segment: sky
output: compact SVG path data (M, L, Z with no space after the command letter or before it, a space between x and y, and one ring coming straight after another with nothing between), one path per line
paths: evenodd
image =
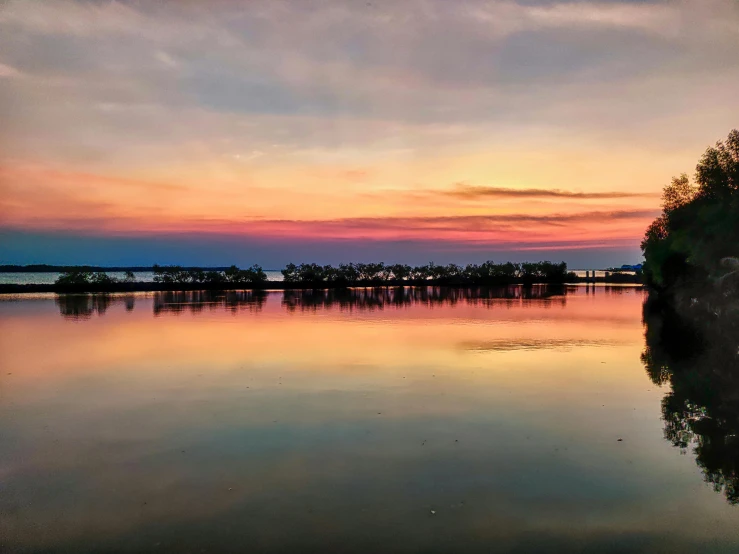
M675 174L692 173L702 152L739 124L739 0L574 1L392 0L112 1L0 0L0 263L250 265L278 268L289 262L330 263L377 260L406 263L553 260L583 269L639 262L642 233L660 209L660 190Z

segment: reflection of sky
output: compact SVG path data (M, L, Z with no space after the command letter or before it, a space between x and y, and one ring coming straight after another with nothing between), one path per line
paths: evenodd
M0 162L1 260L10 262L243 264L255 261L270 268L304 256L322 262L370 258L417 262L481 259L486 256L539 257L553 250L574 264L583 250L602 254L596 266L637 261L639 237L658 208L658 191L671 175L690 170L705 147L727 134L737 111L739 16L734 0L529 2L468 0L461 8L443 0L404 2L160 2L156 3L10 0L0 12Z
M346 551L376 551L381 545L393 551L464 551L565 549L691 552L706 544L728 552L739 543L732 509L703 483L691 457L682 456L661 438L660 403L663 392L650 383L638 358L643 344L640 310L643 294L636 289L588 294L581 288L558 303L538 300L482 304L424 305L368 311L332 308L287 312L278 293L270 294L260 310L230 312L221 307L205 311L153 314L151 295L139 295L131 312L123 302L112 303L103 315L77 320L61 317L52 298L0 302L2 374L0 469L3 485L1 526L6 545L83 551L93 546L131 551L153 548L234 550L263 548L270 551L312 547ZM469 344L492 344L506 348L470 349Z

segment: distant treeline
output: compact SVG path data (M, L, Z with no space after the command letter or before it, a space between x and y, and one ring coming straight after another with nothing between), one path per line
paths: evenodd
M266 283L268 279L266 274L260 266L254 265L246 269L241 269L234 265L222 270L195 268L183 268L179 266L160 266L155 264L152 269L155 282L167 283L184 284L233 285L245 285Z
M455 264L439 265L432 263L416 267L404 264L360 263L341 264L337 266L312 264L289 264L281 271L285 283L300 286L331 286L336 287L362 285L435 284L442 285L501 285L517 283L562 283L576 276L568 273L566 263L538 262L513 263L509 262L499 264L489 261L481 264L469 264L463 267ZM263 285L268 282L267 275L258 264L245 269L232 266L224 270L211 270L155 265L150 269L154 274L154 282L179 285L204 285L210 287L242 285L246 286ZM55 284L61 286L80 286L87 285L100 286L135 282L135 276L132 271L127 271L124 280L115 279L104 272L75 269L61 273Z
M471 264L460 266L455 264L439 265L432 263L416 267L404 264L364 263L341 264L337 267L314 264L289 264L281 271L286 283L328 283L338 285L371 284L381 284L389 282L433 282L437 284L499 284L545 282L561 283L567 281L568 275L566 263L536 262L514 263L510 262L498 264L488 261L481 264Z
M153 272L155 283L176 284L233 285L245 285L267 283L267 276L261 267L255 265L247 269L240 269L234 266L221 270L216 269L188 268L180 266L160 266L156 264L145 270ZM92 285L96 287L126 283L136 283L136 277L132 270L126 270L124 278L120 279L113 277L102 271L93 271L83 267L77 267L62 272L55 282L56 285L78 287L86 285Z
M111 266L69 265L32 264L27 265L8 264L4 265L0 265L0 273L59 273L73 271L102 272L124 272L128 271L135 272L147 272L152 271L152 266ZM224 271L226 267L219 267L207 268L218 271ZM194 269L191 266L184 269Z

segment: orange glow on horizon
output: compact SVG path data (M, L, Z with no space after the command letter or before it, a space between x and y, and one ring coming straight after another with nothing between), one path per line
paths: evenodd
M371 177L359 170L332 170L333 177L323 189L286 189L257 181L253 186L239 186L225 182L199 186L191 174L186 179L148 180L133 176L62 170L36 164L0 167L4 227L19 229L106 233L119 235L204 233L272 240L308 239L317 241L334 239L370 241L398 240L466 243L471 248L496 246L502 249L609 247L635 246L643 230L656 214L657 194L621 191L534 188L538 181L515 187L450 184L445 187L419 185L383 190L373 189L374 184L363 182ZM291 178L293 182L310 181L310 168L296 168ZM340 190L342 180L357 178L363 183ZM326 176L326 167L314 170Z

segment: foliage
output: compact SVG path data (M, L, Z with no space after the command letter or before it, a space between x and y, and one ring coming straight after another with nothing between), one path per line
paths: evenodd
M160 266L156 263L152 269L154 276L154 282L165 283L171 284L172 283L188 283L192 282L191 271L184 270L181 266L177 265L165 266Z
M340 264L338 268L328 265L322 266L314 263L308 264L288 264L282 271L285 283L319 283L351 285L364 284L377 284L432 281L436 284L506 284L516 282L550 282L561 283L571 277L565 263L540 262L532 263L510 263L499 264L489 261L479 265L471 264L464 267L455 264L439 265L432 263L415 267L403 264L365 263Z
M105 272L96 272L91 275L90 282L95 285L107 285L112 284L118 282L116 278L108 276Z
M56 285L85 285L90 283L92 273L83 269L76 269L68 271L62 272L55 282Z
M119 282L114 278L109 276L103 272L92 272L85 269L74 269L61 273L55 282L56 285L69 286L74 286L97 285L97 286L113 284Z
M662 214L648 227L641 245L646 260L644 271L647 283L656 289L667 290L679 285L693 284L720 279L727 271L720 260L739 255L739 130L732 130L726 140L708 148L697 165L693 184L685 174L673 179L664 189L663 195Z
M233 265L224 272L225 282L232 284L253 284L266 282L267 278L266 274L260 266L254 265L246 269L240 269Z
M155 264L152 269L154 276L154 281L158 283L179 284L201 284L209 286L226 285L248 285L261 284L267 281L267 275L260 266L254 265L246 269L241 269L234 265L223 271L210 270L206 271L200 268L183 268L177 265L167 266L160 266Z
M288 264L282 271L285 282L306 285L324 284L334 286L420 284L451 285L503 285L517 283L563 283L574 276L567 272L566 263L534 262L497 264L491 261L480 264L470 264L463 267L455 264L439 265L432 262L416 267L404 264L366 263L341 264L337 267L312 263ZM202 285L206 288L263 285L268 281L266 273L258 264L242 270L234 265L222 271L197 268L184 268L178 265L161 266L156 264L152 268L155 283L178 285ZM119 282L103 272L92 272L83 267L63 273L55 284L76 287L92 285L98 288ZM121 283L134 283L135 275L129 271Z

